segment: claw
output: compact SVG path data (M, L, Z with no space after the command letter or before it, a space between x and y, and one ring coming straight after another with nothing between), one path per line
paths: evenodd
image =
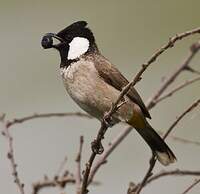
M92 151L97 154L102 154L104 151L104 149L101 142L98 142L95 140L91 143Z
M104 122L105 122L106 126L111 127L115 124L115 123L112 117L110 116L106 113L105 114L103 118Z

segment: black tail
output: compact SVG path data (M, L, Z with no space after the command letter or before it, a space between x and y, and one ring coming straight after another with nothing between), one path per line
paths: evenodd
M148 123L147 128L143 129L136 129L138 132L143 138L147 143L155 154L156 154L157 158L162 164L166 166L167 165L176 161L176 157L175 156L168 146L164 141L150 125Z

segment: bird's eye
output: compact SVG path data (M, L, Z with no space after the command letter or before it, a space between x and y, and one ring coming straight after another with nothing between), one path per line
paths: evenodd
M48 35L45 35L42 39L41 44L44 49L51 48L52 48L53 44L53 40L52 36L51 36L47 34Z

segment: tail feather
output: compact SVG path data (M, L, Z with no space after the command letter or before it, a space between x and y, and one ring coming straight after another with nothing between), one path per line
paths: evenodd
M156 154L157 158L161 164L166 165L164 166L171 164L169 163L173 163L176 161L176 157L175 156L171 150L168 146L164 141L150 125L148 124L146 128L144 129L138 129L136 128L137 131L143 138L147 143L155 154Z

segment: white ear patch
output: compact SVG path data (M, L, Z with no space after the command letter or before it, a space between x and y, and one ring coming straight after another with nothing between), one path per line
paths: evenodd
M68 59L68 60L72 59L71 60L75 59L79 57L83 54L88 51L89 45L89 43L88 39L81 37L75 37L69 44Z

